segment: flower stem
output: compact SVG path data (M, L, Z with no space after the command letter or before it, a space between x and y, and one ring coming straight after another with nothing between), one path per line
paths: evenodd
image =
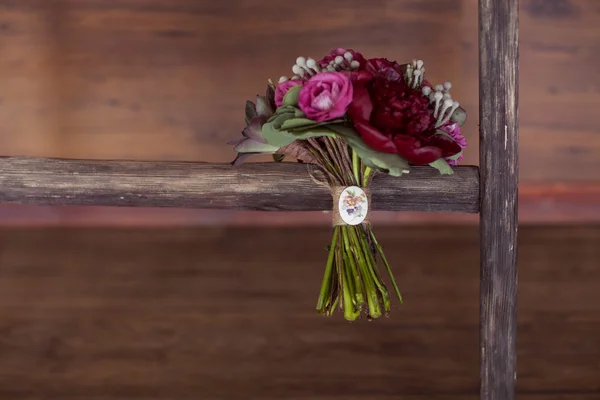
M334 259L335 249L338 239L339 231L340 227L336 226L334 229L333 236L331 244L329 251L327 262L320 292L317 305L317 310L320 312L325 312L325 308L329 305L324 301L331 296L327 294L331 292L332 282L332 275Z
M342 235L344 244L345 252L345 260L350 268L351 274L354 280L355 294L356 303L358 308L362 308L364 301L363 290L359 272L357 267L348 236L348 226L342 226Z
M360 240L365 257L369 265L369 271L375 284L381 295L385 312L390 311L391 307L388 291L384 284L378 271L376 259L370 250L368 240L367 233L362 229L358 227L355 227L356 233Z
M403 299L399 288L394 278L391 268L383 251L382 246L378 242L372 230L369 228L370 235L374 243L378 253L383 262L385 266L397 296L400 302L403 303Z
M362 183L364 187L368 186L369 181L371 177L372 171L371 167L366 166L365 169L363 177L363 183Z
M351 149L352 155L352 167L356 184L360 186L365 185L363 184L365 183L361 182L360 175L361 170L360 165L360 160L356 151L352 150Z
M354 229L349 229L350 237L352 244L352 249L357 259L365 287L367 301L369 308L369 316L372 318L378 318L381 314L378 295L377 292L371 271L372 267L367 256L363 252L363 247Z

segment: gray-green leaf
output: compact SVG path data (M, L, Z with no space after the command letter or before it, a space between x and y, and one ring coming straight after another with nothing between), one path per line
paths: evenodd
M429 164L431 166L435 168L439 171L441 175L450 175L454 174L454 171L444 158L441 158Z
M237 144L234 148L235 151L242 153L268 153L275 152L280 148L268 144L259 142L251 139L247 138Z
M292 86L285 95L283 99L283 105L286 106L294 106L294 107L298 105L298 101L299 93L303 86L299 85L295 85L297 86Z
M462 107L458 107L454 112L451 117L451 120L456 123L457 123L462 127L467 118L466 109L465 111Z

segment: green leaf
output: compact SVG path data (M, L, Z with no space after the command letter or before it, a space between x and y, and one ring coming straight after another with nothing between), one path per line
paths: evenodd
M334 124L338 124L346 122L342 119L340 119L329 121L319 122L305 118L303 114L302 118L294 118L293 120L289 120L284 123L282 127L287 130L292 131L309 130L321 126L330 126Z
M439 171L441 175L450 175L454 174L454 172L451 167L444 158L441 158L429 164L431 166L435 168Z
M262 130L263 137L268 144L278 147L282 147L287 145L293 142L296 138L290 132L281 129L281 126L285 120L293 118L293 114L289 113L282 113L271 118L268 122L263 125Z
M327 127L316 127L309 130L303 131L294 131L289 133L298 139L305 139L313 137L320 137L325 136L332 137L336 137L336 133Z
M293 106L287 106L283 105L281 106L275 110L274 114L269 118L269 122L273 120L279 116L286 114L291 114L291 116L288 115L289 118L297 118L304 117L304 115L301 110Z
M309 127L319 125L319 123L313 120L312 120L305 118L293 118L287 120L282 124L282 128L287 130L291 130L300 128L305 127Z
M302 88L302 85L298 85L291 87L286 94L283 99L283 105L286 106L296 106L298 105L298 101L299 93Z
M331 124L333 125L328 125L329 128L339 134L340 136L345 137L354 137L359 138L358 134L353 128L346 125L337 125Z
M271 153L275 152L280 148L268 144L259 142L248 138L237 144L234 148L235 152L246 153Z
M298 120L301 118L296 118L296 108L288 106L286 109L279 111L265 124L263 125L262 130L263 137L269 145L280 147L287 146L295 140L300 139L306 139L311 137L328 136L334 137L337 135L333 131L325 126L315 126L310 129L299 131L290 131L285 128L285 122L290 121ZM294 121L288 124L294 124Z
M466 110L459 106L454 112L451 117L451 120L456 123L457 123L462 127L467 118L467 115Z

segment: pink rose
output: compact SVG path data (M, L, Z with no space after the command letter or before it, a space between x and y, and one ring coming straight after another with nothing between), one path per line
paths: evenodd
M353 88L351 80L346 74L334 72L323 72L315 75L306 82L300 91L298 102L299 107L309 119L319 122L335 119L344 116L353 98Z
M274 100L277 107L281 107L283 103L283 100L289 89L295 86L304 84L304 80L300 79L295 79L293 80L288 80L277 85L275 92Z

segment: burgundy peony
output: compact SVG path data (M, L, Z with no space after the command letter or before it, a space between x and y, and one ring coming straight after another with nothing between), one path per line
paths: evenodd
M362 54L351 49L337 48L338 49L331 50L327 56L326 56L317 63L321 68L327 67L330 63L335 62L336 57L344 57L344 64L350 66L351 61L356 61L358 64L358 70L364 69L365 64L366 60ZM350 60L346 59L345 58L346 53L348 53L351 55Z
M353 97L353 86L350 79L347 75L340 73L323 72L315 75L308 80L300 90L298 100L298 106L306 116L309 119L320 122L335 119L344 116Z
M373 76L370 81L353 81L354 98L348 109L348 115L356 130L367 145L377 151L399 155L414 165L426 165L440 158L450 157L460 152L461 148L455 141L443 135L436 134L435 119L427 98L422 95L421 88L413 89L407 85L402 77L402 66L383 59L376 59L367 61L366 68Z

